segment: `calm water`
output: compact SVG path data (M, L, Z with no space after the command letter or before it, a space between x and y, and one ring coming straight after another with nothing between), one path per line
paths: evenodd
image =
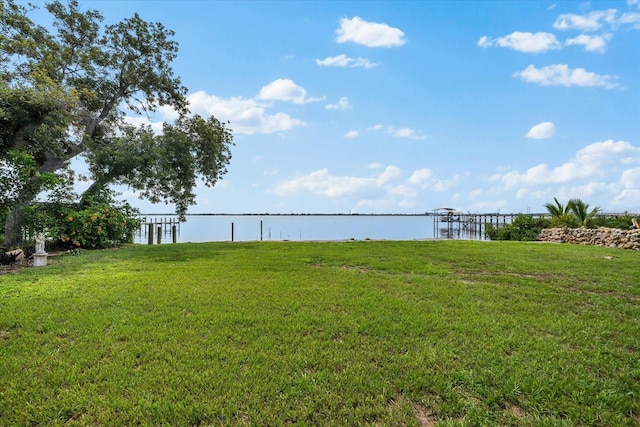
M437 222L434 227L434 217L425 215L188 215L186 222L179 223L177 242L188 242L231 241L233 236L234 241L263 241L347 240L351 239L360 240L370 239L379 240L415 240L439 238L476 239L483 237L481 233L472 231L455 223L450 228L448 224ZM177 221L175 217L159 215L145 215L146 221L153 223L170 220ZM148 240L147 233L148 227L144 227L135 237L136 243L146 244ZM171 226L164 226L162 233L162 243L171 243ZM154 232L154 243L157 228L159 224L153 226Z

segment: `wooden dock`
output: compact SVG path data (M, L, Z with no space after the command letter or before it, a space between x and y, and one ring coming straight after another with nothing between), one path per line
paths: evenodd
M150 245L155 244L161 244L164 238L168 238L173 244L178 242L180 231L180 223L176 217L143 217L141 220L141 225L137 236L140 240L145 241Z
M458 239L472 239L483 240L487 239L485 231L488 224L498 227L502 224L508 224L512 223L514 218L520 214L510 213L502 214L498 212L494 213L465 213L452 208L436 208L433 212L433 217L434 237L437 239L441 238ZM539 213L527 214L537 218L545 218L549 214Z

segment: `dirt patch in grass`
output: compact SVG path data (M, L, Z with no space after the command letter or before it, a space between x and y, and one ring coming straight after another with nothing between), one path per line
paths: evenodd
M0 265L0 276L2 275L15 273L27 268L33 268L33 258L29 257L31 258L26 258L7 265ZM64 255L65 252L57 252L49 252L48 255L49 261L50 263L52 258Z
M516 405L508 405L505 410L506 413L518 419L522 419L526 417L526 413L523 409Z
M533 274L513 272L505 272L497 271L499 272L481 271L463 271L458 274L465 276L473 276L488 277L505 276L534 279L542 282L559 279L561 276L554 274L547 273Z
M33 267L33 261L30 259L26 259L7 265L0 265L0 275L11 274L20 271L25 268Z
M546 283L558 281L562 276L560 275L547 273L533 274L513 272L487 271L462 271L457 273L461 277L459 280L462 284L473 285L488 284L487 279L502 277L508 277L532 279L542 283Z
M356 266L344 265L340 267L340 269L345 270L356 271L360 273L367 273L375 271L375 270L369 267L363 266Z
M431 427L435 426L438 422L437 417L433 414L429 408L423 405L416 404L414 407L414 413L418 421L422 427Z

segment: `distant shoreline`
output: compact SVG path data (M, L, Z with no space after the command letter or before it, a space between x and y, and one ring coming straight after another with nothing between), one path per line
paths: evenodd
M186 216L272 216L361 216L384 217L409 217L422 216L427 217L443 215L443 212L427 212L423 213L192 213L184 215ZM470 213L456 212L455 215L472 216L515 216L522 213L501 213L497 212L487 213ZM141 213L140 216L178 216L174 213ZM548 213L528 213L524 215L543 216L548 216Z
M412 214L402 213L327 213L191 213L184 216L431 216L436 215L433 213L414 213ZM142 216L178 216L174 213L141 213Z

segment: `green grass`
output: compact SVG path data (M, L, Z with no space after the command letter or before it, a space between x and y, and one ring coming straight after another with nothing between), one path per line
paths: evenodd
M640 426L640 253L596 247L537 243L449 241L393 242L366 241L330 243L257 242L137 246L50 259L50 266L0 276L0 425L12 425L387 425Z

